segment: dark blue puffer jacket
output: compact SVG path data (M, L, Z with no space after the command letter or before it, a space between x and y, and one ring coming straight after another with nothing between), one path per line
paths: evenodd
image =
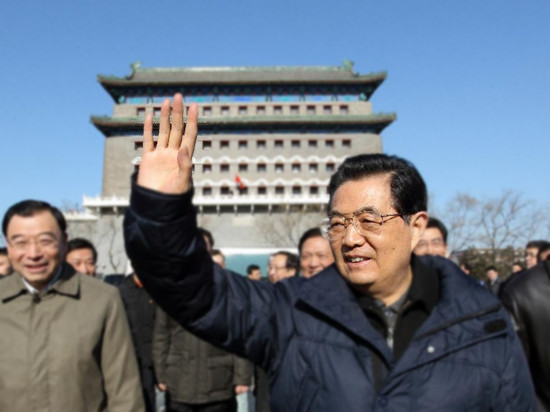
M536 411L534 392L521 346L500 303L487 291L468 278L452 263L444 259L424 259L423 263L433 268L440 276L440 300L397 362L384 338L371 326L346 282L332 265L311 280L292 278L273 285L263 282L254 282L214 265L196 228L196 218L191 202L192 192L179 196L166 196L134 186L130 206L125 219L125 238L127 251L137 273L151 295L166 312L200 337L250 359L268 371L271 383L271 403L273 412L316 411ZM382 359L388 370L380 391L374 389L373 354Z

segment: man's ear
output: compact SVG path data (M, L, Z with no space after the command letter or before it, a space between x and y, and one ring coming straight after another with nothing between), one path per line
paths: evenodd
M411 251L413 251L417 245L425 230L428 222L428 215L426 211L422 211L416 213L410 217L410 229L412 234L411 241Z

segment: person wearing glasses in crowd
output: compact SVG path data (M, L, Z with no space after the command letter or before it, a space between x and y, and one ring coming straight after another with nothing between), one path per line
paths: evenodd
M299 241L298 248L300 256L300 272L301 276L308 278L312 277L334 262L334 260L328 239L323 234L322 230L316 227L305 231L302 235Z
M418 256L429 255L447 257L448 254L447 249L447 240L448 232L444 224L438 219L429 216L426 228L413 252Z
M382 154L357 155L346 159L331 178L329 186L329 239L335 262L313 278L291 277L275 283L256 282L224 270L212 262L196 225L196 213L193 206L192 159L197 133L197 105L190 105L184 135L182 95L176 94L172 109L168 99L162 105L159 131L155 148L150 115L145 120L143 157L137 179L132 182L131 201L124 220L126 249L153 298L175 319L201 337L249 359L266 369L271 381L271 411L359 411L374 410L471 411L534 411L536 407L534 392L522 348L507 315L496 298L467 277L450 261L429 256L416 257L412 252L418 243L427 224L427 191L423 179L411 163L401 158Z
M283 279L296 276L298 274L299 266L298 255L285 251L278 251L271 256L269 260L268 271L268 278L271 283L275 283Z

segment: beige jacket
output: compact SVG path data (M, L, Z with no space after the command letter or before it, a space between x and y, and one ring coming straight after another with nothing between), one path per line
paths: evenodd
M60 277L49 291L34 296L28 293L19 274L15 274L3 280L0 287L0 411L45 412L73 411L77 412L116 411L125 412L144 411L139 375L126 317L117 289L89 276L75 273L71 267L66 264Z

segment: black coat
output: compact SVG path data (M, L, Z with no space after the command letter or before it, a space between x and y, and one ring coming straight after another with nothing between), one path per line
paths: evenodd
M127 276L119 287L119 289L129 322L132 337L138 361L140 368L153 368L152 352L153 332L155 320L156 305L144 288L138 286L135 282L132 276Z
M520 338L527 356L539 403L539 410L544 411L550 411L550 261L546 261L514 277L506 286L502 292L502 300L512 315L516 324Z

